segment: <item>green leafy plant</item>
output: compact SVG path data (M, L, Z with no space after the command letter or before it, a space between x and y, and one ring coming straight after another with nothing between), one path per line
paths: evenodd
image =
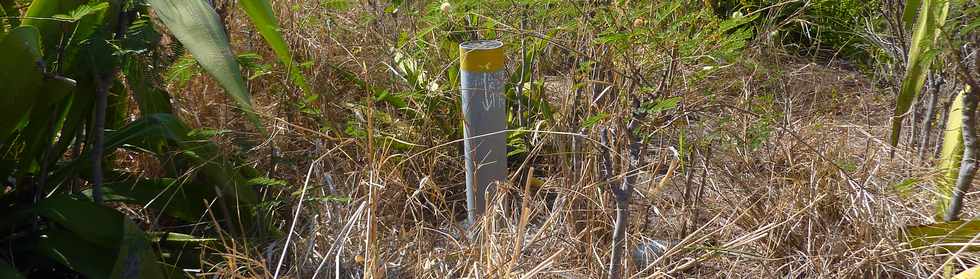
M911 247L925 247L940 252L947 251L954 252L962 249L975 250L975 246L970 243L978 233L976 220L959 221L965 193L969 189L976 171L976 131L977 85L973 72L960 61L959 67L953 68L966 84L950 105L938 169L940 174L937 184L936 219L942 221L931 224L907 227L905 233ZM953 1L937 0L918 0L907 2L902 16L907 25L914 20L912 40L908 55L907 69L903 77L892 122L891 145L897 148L903 120L923 86L933 61L938 56L946 60L962 60L963 56L959 52L960 45L955 40L964 34L958 29L970 27L964 16L963 24L952 21L949 27L946 19ZM945 278L952 278L954 269L953 258L944 263ZM969 8L965 3L957 2L957 11L961 7ZM940 43L941 36L944 42L953 42L948 47ZM965 9L964 13L969 14L969 9Z
M0 154L0 177L11 190L0 193L0 228L7 237L0 247L9 252L0 257L0 278L58 277L119 278L160 278L187 277L181 270L188 261L171 252L206 243L214 238L193 236L214 231L178 232L154 231L150 234L106 202L137 205L160 212L161 216L184 222L198 222L212 209L220 230L246 236L266 229L256 222L255 207L260 202L254 188L282 185L281 181L259 177L239 167L236 158L218 149L208 138L221 133L190 129L172 113L169 94L159 83L169 65L169 77L185 81L199 67L211 75L260 131L263 127L251 104L251 98L241 71L240 61L254 61L232 52L226 32L214 9L204 0L90 1L35 0L23 9L4 4L0 10ZM297 65L293 61L267 1L253 0L240 2L297 86L312 95ZM117 149L154 156L164 169L163 177L142 177L113 168L113 155ZM176 62L163 53L161 26L181 43L170 46L178 58L185 49L191 55ZM135 121L127 121L134 105L139 114Z
M939 0L921 0L919 1L908 1L904 15L907 19L911 18L910 14L915 14L914 10L919 9L919 15L915 22L911 45L909 50L907 68L902 83L892 121L892 133L890 137L890 142L893 147L897 146L901 133L903 119L908 112L914 100L924 85L926 77L929 72L929 66L939 52L935 45L940 32L949 10L949 1ZM921 3L917 8L916 3Z

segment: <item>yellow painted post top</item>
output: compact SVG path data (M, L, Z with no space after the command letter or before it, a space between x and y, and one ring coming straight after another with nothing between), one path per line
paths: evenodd
M460 43L460 68L465 71L474 72L494 72L503 69L505 63L503 43L496 40L479 40Z

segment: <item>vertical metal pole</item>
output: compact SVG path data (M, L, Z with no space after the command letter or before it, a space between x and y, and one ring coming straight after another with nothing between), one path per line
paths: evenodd
M505 99L503 92L505 79L503 42L494 40L479 40L460 43L460 64L462 107L464 119L464 140L467 195L467 216L470 225L474 224L485 211L487 194L492 198L497 182L506 180L507 172L506 139L506 120Z

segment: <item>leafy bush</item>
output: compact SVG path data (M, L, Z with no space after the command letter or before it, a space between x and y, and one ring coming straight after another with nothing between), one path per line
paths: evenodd
M857 46L858 40L857 32L862 28L864 23L863 18L877 7L876 1L846 0L779 1L773 0L724 0L719 2L716 10L720 16L729 16L733 13L738 12L745 14L754 13L761 13L762 17L756 21L756 25L773 24L776 30L766 30L782 32L779 43L788 47L796 46L796 50L805 53L813 53L829 56L839 55L849 59L864 61L863 50Z
M180 253L188 245L166 248L165 242L174 242L175 231L160 231L154 223L149 234L125 215L104 202L140 205L182 222L198 222L210 207L208 202L215 202L218 229L245 235L262 229L255 221L253 205L259 203L252 181L263 181L239 166L233 156L219 150L206 133L194 132L172 113L169 93L161 86L162 70L173 64L161 42L160 21L180 43L178 50L186 49L203 69L220 83L237 105L261 132L260 120L252 110L251 98L224 28L213 7L203 0L91 1L34 0L22 9L4 2L0 16L0 112L0 178L4 179L0 188L0 230L5 237L0 249L8 252L0 256L0 270L6 276L116 278L157 278L182 277ZM293 82L305 89L303 78L295 70L267 1L240 1L260 32L290 71ZM117 149L154 156L165 171L164 177L147 178L115 169L113 155ZM134 106L140 118L127 123ZM195 236L183 235L182 239L197 244ZM151 9L159 21L149 18Z

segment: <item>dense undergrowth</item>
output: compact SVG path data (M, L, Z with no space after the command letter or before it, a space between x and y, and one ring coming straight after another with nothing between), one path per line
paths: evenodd
M930 82L906 118L902 145L890 146L892 112L901 88L913 31L901 7L918 1L761 1L757 0L575 1L260 1L42 1L0 0L0 174L4 179L0 188L0 277L55 278L283 277L288 278L596 278L608 276L616 201L608 186L635 177L626 241L625 277L843 277L848 278L941 277L979 265L975 222L948 223L935 214L948 169L937 169L946 119L957 113L953 95L964 88L955 71L972 73L978 11L969 1L955 1L944 36L926 56L937 57L929 81L947 77L948 83ZM459 82L459 42L493 38L506 44L509 179L492 199L492 209L477 226L467 227ZM976 218L979 206L975 192L967 192L962 219Z

